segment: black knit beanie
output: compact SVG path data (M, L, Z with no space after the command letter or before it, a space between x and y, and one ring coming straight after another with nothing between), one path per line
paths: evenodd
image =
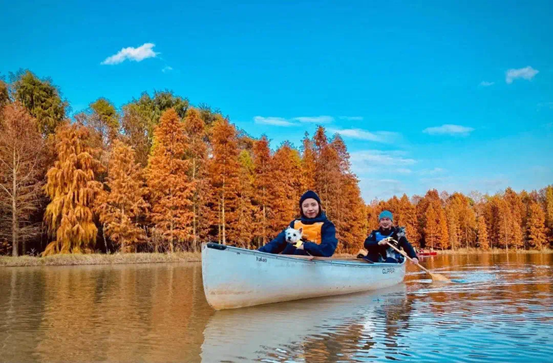
M302 203L307 199L311 198L317 201L319 205L319 208L322 209L321 202L319 196L313 191L309 190L302 195L299 202L300 210L301 212L302 208Z

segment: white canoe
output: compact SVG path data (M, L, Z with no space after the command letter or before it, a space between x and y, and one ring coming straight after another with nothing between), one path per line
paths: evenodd
M390 287L403 281L405 274L405 264L376 263L372 264L364 261L315 258L311 259L286 255L272 254L212 243L202 244L202 271L204 290L208 304L217 310L238 308L285 301L335 295L339 295Z

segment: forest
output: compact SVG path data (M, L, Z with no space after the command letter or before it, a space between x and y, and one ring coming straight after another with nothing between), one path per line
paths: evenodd
M120 253L198 251L202 242L211 241L248 248L257 248L269 242L299 214L298 199L304 191L311 189L319 194L328 217L336 225L339 253L356 253L371 230L377 228L377 214L386 208L394 213L394 224L404 227L413 246L445 250L471 249L540 250L553 248L553 184L540 190L515 192L511 187L494 195L450 193L430 190L423 196L395 196L388 200L363 201L356 176L352 171L346 144L339 134L329 135L321 125L312 136L306 133L299 148L286 141L274 148L266 136L257 139L236 128L222 112L203 104L193 105L185 98L168 91L145 92L119 108L103 97L93 101L85 111L74 114L59 89L50 79L42 78L27 70L21 70L0 82L0 254L14 256L83 253Z

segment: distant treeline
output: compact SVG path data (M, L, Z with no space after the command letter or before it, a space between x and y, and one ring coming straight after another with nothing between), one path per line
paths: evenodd
M322 198L325 211L336 226L340 252L356 252L371 228L376 228L376 214L385 207L395 213L395 223L406 227L409 238L415 245L446 249L463 247L542 248L551 244L553 227L553 188L549 186L539 192L517 194L509 188L502 194L472 198L456 193L451 196L432 190L424 197L401 197L365 205L361 198L356 176L352 172L346 145L338 134L328 138L322 126L311 137L306 133L299 151L286 141L273 152L266 137L255 139L236 127L218 111L204 105L192 106L187 99L175 95L169 91L145 93L118 109L107 99L101 98L91 103L86 111L76 114L73 120L68 119L68 104L50 80L39 78L28 70L10 76L10 82L0 81L0 254L12 254L167 251L197 251L201 242L212 241L254 249L270 241L298 214L298 198L307 189L315 190Z

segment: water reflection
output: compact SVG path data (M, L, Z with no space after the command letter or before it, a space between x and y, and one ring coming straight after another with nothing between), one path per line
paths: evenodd
M267 360L271 361L296 360L335 361L346 358L361 349L371 355L371 349L379 344L398 347L396 337L399 331L407 326L412 303L407 299L406 288L403 283L392 288L371 293L305 300L234 310L218 311L210 318L204 333L205 340L202 346L202 360L208 362L225 360L236 361Z
M0 293L0 343L2 347L0 357L3 361L199 361L200 346L203 340L202 333L208 317L212 312L205 301L201 283L201 268L199 264L189 265L120 266L89 266L2 270L0 290L9 294Z
M0 268L0 362L55 362L128 361L156 362L281 361L384 361L393 360L435 362L549 362L553 353L550 335L553 330L553 254L487 255L436 256L422 261L427 267L463 283L435 284L413 266L409 266L406 282L391 289L370 293L291 302L234 310L215 312L207 304L203 293L200 264L53 267L43 268Z

